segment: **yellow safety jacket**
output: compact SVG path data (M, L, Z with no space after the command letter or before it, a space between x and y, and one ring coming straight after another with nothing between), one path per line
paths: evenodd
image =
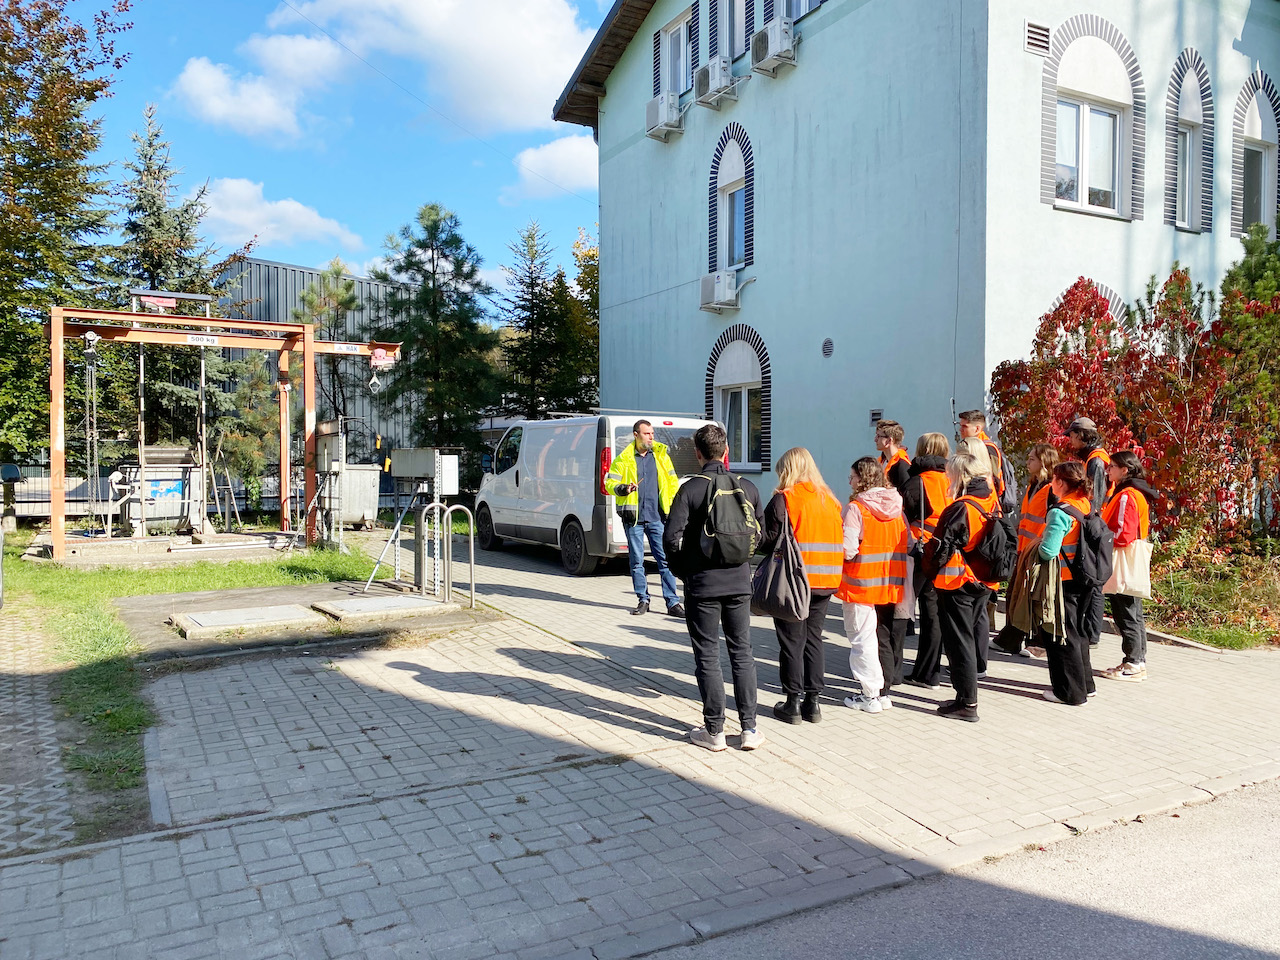
M616 506L624 524L634 524L639 518L639 490L626 494L618 494L616 488L620 485L637 484L637 469L635 444L633 440L612 462L605 480L605 489L616 497ZM679 480L665 445L655 440L651 453L655 457L658 481L658 496L660 513L665 521L679 486Z

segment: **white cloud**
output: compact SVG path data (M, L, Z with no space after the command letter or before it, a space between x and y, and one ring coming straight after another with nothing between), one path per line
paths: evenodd
M552 128L551 109L594 33L578 23L576 7L567 0L488 0L483 4L457 0L314 0L296 5L303 16L333 31L360 55L371 59L385 53L421 62L426 71L427 98L441 110L476 133ZM291 8L281 7L267 19L269 28L305 24Z
M208 122L251 136L274 134L295 138L301 132L298 117L299 106L306 95L322 88L337 74L341 66L342 50L328 38L297 35L277 34L268 36L255 35L242 45L241 51L260 66L261 73L238 73L226 63L215 64L205 57L190 58L174 84L173 91L193 114Z
M323 216L315 209L293 199L269 200L265 198L263 184L240 178L225 178L212 181L205 196L208 211L203 223L215 242L238 247L257 235L260 244L290 245L302 241L335 241L347 250L360 250L364 245L360 237L334 220Z
M598 148L591 135L570 135L521 151L514 160L519 176L518 182L503 189L500 200L508 205L526 199L563 196L567 192L592 192L598 189Z

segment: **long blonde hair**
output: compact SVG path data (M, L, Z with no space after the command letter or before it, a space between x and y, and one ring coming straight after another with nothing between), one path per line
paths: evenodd
M810 483L819 491L839 503L833 492L823 479L811 454L805 447L795 447L786 451L774 465L778 480L774 493L784 493L800 483Z
M989 453L984 441L976 437L969 437L961 440L957 447L957 454L963 452L969 454L977 463L978 476L986 478L990 484L994 483L993 469Z
M1053 476L1053 470L1061 460L1059 451L1052 445L1047 443L1033 445L1029 453L1035 456L1041 464L1040 476L1029 476L1029 484L1040 484L1051 481Z
M963 495L966 488L972 480L986 478L981 465L975 456L962 449L948 460L946 475L950 483L952 499L956 499ZM964 448L964 442L959 445ZM989 471L989 457L987 467Z

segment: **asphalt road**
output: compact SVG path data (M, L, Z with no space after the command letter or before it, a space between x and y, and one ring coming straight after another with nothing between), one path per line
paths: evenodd
M1090 833L1042 849L1026 851L955 873L771 923L748 931L652 955L663 960L776 960L780 958L875 958L879 960L1003 960L1078 960L1083 957L1163 960L1280 957L1280 780L1169 814Z

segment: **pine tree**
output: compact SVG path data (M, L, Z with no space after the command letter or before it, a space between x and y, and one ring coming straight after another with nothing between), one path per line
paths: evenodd
M121 19L130 6L122 0L96 15L90 29L66 16L67 0L0 0L0 459L28 459L48 442L48 344L41 329L52 305L91 305L104 287L104 270L97 242L109 228L105 167L90 160L101 142L100 120L89 113L98 100L108 95L113 74L128 58L115 52L115 37L131 25ZM75 403L75 390L69 389L69 403ZM75 378L69 374L68 386L74 389Z
M495 332L483 323L486 314L481 300L493 291L480 277L481 256L461 235L458 216L435 203L422 205L414 221L388 239L389 267L374 272L375 278L394 287L379 307L384 334L403 341L402 358L393 370L384 402L409 406L413 443L429 446L460 446L476 452L481 448L479 428L483 416L491 410L500 397L499 380L489 357L499 341Z
M362 308L355 289L355 281L348 276L345 264L335 257L314 283L301 293L302 308L292 311L295 321L313 324L317 339L339 341L352 339L348 324L349 316ZM320 419L339 418L345 426L345 418L350 416L350 398L357 387L358 373L352 358L335 354L320 357L317 381L318 393L318 415Z

